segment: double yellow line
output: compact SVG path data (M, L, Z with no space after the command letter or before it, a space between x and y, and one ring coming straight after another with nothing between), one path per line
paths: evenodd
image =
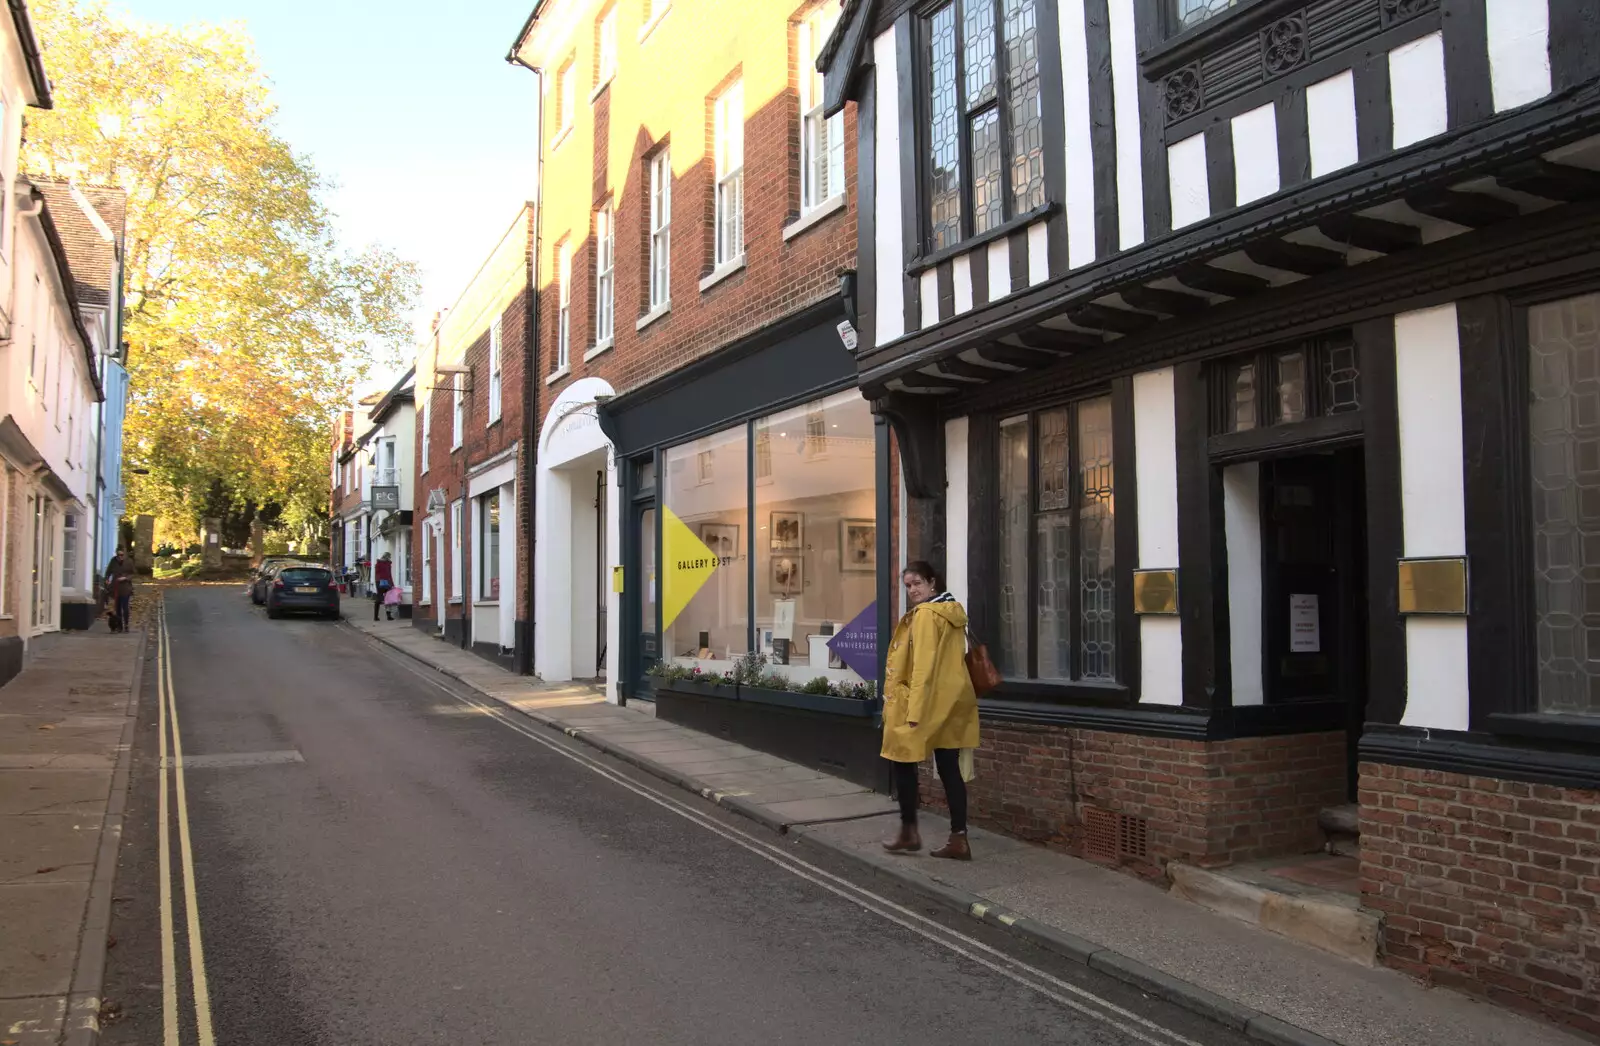
M172 782L177 810L179 853L196 1029L200 1046L215 1046L196 892L194 867L185 786L182 744L172 678L170 637L163 602L157 615L157 647L160 775L159 788L159 867L164 1046L180 1046L179 1000L174 926L168 780ZM171 759L167 740L170 725Z

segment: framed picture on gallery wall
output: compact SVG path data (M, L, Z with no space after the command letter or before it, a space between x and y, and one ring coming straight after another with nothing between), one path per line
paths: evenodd
M868 519L846 519L840 521L840 532L841 565L844 572L860 572L871 573L876 571L876 525L874 520Z
M799 512L771 512L769 521L770 531L770 547L772 551L787 551L798 552L803 550L803 514Z
M738 524L713 523L702 523L700 529L699 538L711 551L714 556L724 560L736 558L739 554L739 528Z
M775 555L770 558L770 587L772 592L779 594L792 594L800 592L804 585L803 558L797 554L793 555Z

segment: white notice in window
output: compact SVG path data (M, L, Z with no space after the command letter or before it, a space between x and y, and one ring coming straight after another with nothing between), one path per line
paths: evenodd
M1320 630L1318 596L1314 594L1290 594L1290 652L1295 653L1320 653Z

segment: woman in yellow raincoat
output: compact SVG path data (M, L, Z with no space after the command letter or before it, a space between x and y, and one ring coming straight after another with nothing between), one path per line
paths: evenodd
M962 605L943 589L936 571L925 561L912 561L901 575L911 609L896 625L887 659L882 756L892 762L902 821L899 835L883 844L891 852L916 852L922 847L918 824L918 766L932 752L950 811L951 835L946 845L933 851L931 856L970 861L966 822L967 792L961 768L961 752L978 746L978 711L976 695L965 662L967 617Z

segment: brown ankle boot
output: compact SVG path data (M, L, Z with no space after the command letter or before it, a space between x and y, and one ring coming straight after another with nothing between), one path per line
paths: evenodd
M964 861L970 861L972 856L966 832L952 832L947 842L944 846L932 851L930 856L940 858Z
M907 853L920 851L922 844L917 826L912 824L902 824L896 837L890 840L885 840L882 844L885 850L894 853Z

